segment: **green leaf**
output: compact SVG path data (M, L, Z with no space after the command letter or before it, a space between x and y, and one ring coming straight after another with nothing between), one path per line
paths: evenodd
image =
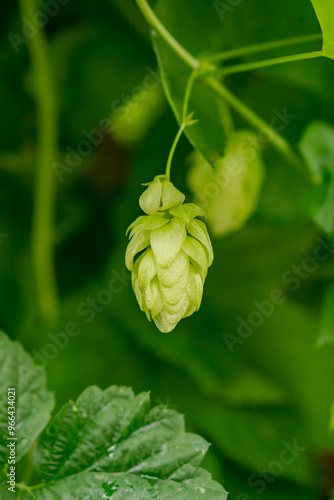
M194 57L201 58L204 63L205 56L233 48L316 32L318 25L311 3L300 0L296 0L292 3L288 0L271 2L269 9L267 0L251 0L240 5L229 5L228 2L197 0L190 2L175 0L159 0L155 10L159 19L169 31ZM211 89L201 81L195 81L187 110L195 112L194 116L199 122L184 131L190 141L210 163L223 154L231 126L227 107L220 108L217 99ZM153 41L159 64L166 96L176 117L180 120L186 87L190 74L189 68L158 34L154 33ZM258 107L263 116L269 111L262 106L263 95L255 101L249 101L250 106ZM243 77L243 82L248 83L247 77ZM277 107L276 99L271 101ZM240 89L238 85L238 96L240 96ZM287 105L286 96L283 104ZM284 18L284 23L279 22ZM255 82L250 79L250 84Z
M0 488L0 490L1 500L12 500L16 497L15 494L7 489L7 486L3 487L5 488ZM22 500L26 500L27 498L31 498L33 497L22 496L21 497ZM16 487L16 491L17 493L17 489Z
M334 3L330 0L311 0L321 26L323 34L323 47L324 55L334 60Z
M101 122L109 118L111 114L117 114L127 122L134 107L129 107L128 102L138 94L147 91L149 87L159 89L159 78L156 72L153 60L148 60L144 51L143 43L139 38L132 46L133 61L130 74L124 62L131 44L129 33L120 22L114 24L112 30L108 21L99 25L99 30L95 34L95 26L91 19L87 19L86 23L57 32L52 44L52 53L58 84L62 90L58 97L63 118L67 125L67 135L73 142L73 148L79 141L87 138L83 131L95 129L105 130ZM115 14L110 7L106 19L110 16ZM145 76L149 78L150 85L145 85ZM112 123L109 127L113 131L116 126ZM90 99L93 94L95 99Z
M190 141L203 155L208 161L212 161L217 157L222 155L224 151L225 139L225 133L216 97L211 90L204 85L200 84L195 82L189 101L188 110L194 111L194 116L198 121L191 126L185 129L185 133ZM185 63L181 61L163 40L155 36L154 44L157 54L165 92L170 105L178 121L181 122L182 111L185 91L191 72ZM188 13L183 13L184 19L188 19ZM158 13L162 10L158 8Z
M314 178L315 182L318 182L319 186L314 189L310 208L312 216L318 225L328 233L334 232L334 127L323 122L315 121L307 126L302 136L300 143L300 148L310 171Z
M131 491L131 498L145 498L144 493L148 490L159 498L200 498L209 498L214 490L217 499L226 499L226 492L218 483L212 482L208 474L197 469L208 449L208 443L197 435L185 432L183 416L177 412L160 406L150 409L149 393L142 393L135 396L132 389L113 386L103 391L97 387L88 387L75 403L70 402L64 406L51 422L45 431L36 450L35 461L37 472L46 481L61 479L54 486L36 491L37 499L60 498L65 499L75 491L90 498L102 498L102 493L112 495L116 498L124 498L125 491Z
M326 297L324 303L321 318L321 325L320 336L318 340L318 345L321 346L328 344L334 343L334 285L332 284L327 291Z
M17 438L16 445L16 462L18 462L28 451L35 440L44 428L48 422L54 403L53 395L45 389L46 379L44 370L35 367L29 354L25 352L23 348L19 343L11 341L4 333L0 332L0 468L2 468L7 461L9 449L7 446L8 442L8 408L12 407L7 405L8 397L8 388L15 389L15 410L16 424L15 437Z
M310 184L305 181L296 170L291 170L293 169L272 150L266 157L266 177L261 194L257 210L257 214L263 219L275 223L287 223L296 222L309 219L309 208L308 204L310 192L313 188Z
M131 389L112 387L103 391L97 387L89 387L82 394L75 403L71 402L66 403L47 428L36 450L35 461L40 476L46 479L57 478L78 472L92 466L122 434L128 432L130 427L138 422L147 407L148 401L148 394L141 394L135 397Z
M196 499L203 500L226 500L227 494L219 484L211 480L210 475L204 471L198 470L196 475L188 479L182 483L172 480L162 480L155 477L142 477L129 473L101 473L87 472L80 474L61 480L54 485L34 492L38 500L72 500L75 498L81 498L87 500L101 500L102 498L113 500L123 500L129 498L132 500L148 500L152 499L167 500L171 499L188 500Z

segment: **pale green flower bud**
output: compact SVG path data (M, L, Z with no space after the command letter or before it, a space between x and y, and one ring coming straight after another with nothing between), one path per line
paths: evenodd
M171 332L182 318L189 316L199 309L201 303L204 283L208 268L213 262L213 252L209 236L205 224L195 217L205 215L201 208L191 203L182 204L185 198L165 176L157 176L140 197L140 206L148 214L137 218L129 227L127 231L130 239L126 253L126 266L132 273L132 284L139 306L146 313L148 320L153 320L160 331L165 332Z
M148 187L141 196L139 200L139 205L146 214L150 215L159 211L163 211L168 209L181 203L185 200L185 196L178 190L174 186L170 181L169 182L163 174L155 177L151 183L146 184Z

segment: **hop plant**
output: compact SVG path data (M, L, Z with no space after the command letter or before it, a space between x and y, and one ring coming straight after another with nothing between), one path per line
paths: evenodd
M204 216L203 210L194 203L184 203L185 197L165 176L156 176L141 196L139 202L140 206L146 215L138 217L129 227L127 231L130 239L126 253L126 266L132 273L132 286L141 309L145 312L148 319L153 320L160 331L166 333L172 331L182 318L192 315L200 306L202 298L204 283L208 270L213 260L213 250L205 224L195 217Z

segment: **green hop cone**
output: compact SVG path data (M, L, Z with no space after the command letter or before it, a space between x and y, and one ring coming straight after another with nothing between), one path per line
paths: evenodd
M210 165L206 161L197 151L193 153L190 159L191 166L187 178L188 187L194 194L200 206L205 210L207 221L213 235L217 237L225 235L242 227L256 210L264 178L264 166L257 148L258 144L257 136L252 131L242 130L234 133L228 142L224 156L217 159L214 163L214 168Z
M203 287L208 268L213 262L213 250L205 224L195 217L204 215L203 209L192 203L184 203L185 196L172 185L165 176L157 176L148 186L140 198L139 203L141 208L147 215L138 217L129 227L127 231L130 239L126 253L126 266L132 273L132 284L139 306L146 313L148 320L153 320L160 331L166 333L172 331L181 319L191 315L200 307L203 291Z

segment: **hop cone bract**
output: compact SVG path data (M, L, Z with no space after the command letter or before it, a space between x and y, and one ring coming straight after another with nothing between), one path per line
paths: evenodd
M126 253L126 266L132 273L132 285L140 307L146 313L148 320L153 320L160 331L165 332L171 332L182 318L189 316L199 309L201 303L204 283L208 268L213 262L213 253L211 244L205 224L195 217L204 215L203 209L192 203L184 203L185 196L164 176L157 176L149 185L140 198L139 203L142 209L147 215L138 217L129 227L127 231L130 239Z

